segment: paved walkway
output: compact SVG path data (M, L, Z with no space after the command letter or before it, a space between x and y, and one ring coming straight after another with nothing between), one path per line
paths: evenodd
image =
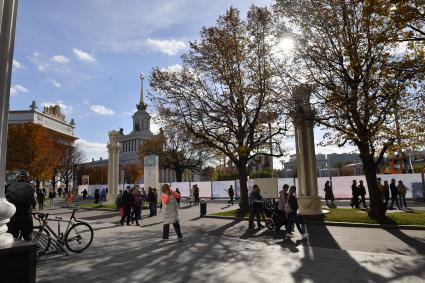
M199 218L199 206L180 210L182 229L187 241L179 242L173 239L165 243L161 241L161 215L142 219L142 227L119 225L117 213L102 211L79 211L77 216L92 223L95 230L95 239L89 249L81 254L47 256L40 259L37 271L37 282L224 282L425 282L425 231L340 227L309 225L307 229L311 237L303 242L299 234L288 240L283 240L282 235L264 230L248 230L246 221ZM235 208L226 206L221 203L208 203L208 213ZM48 212L66 217L71 210L60 208Z

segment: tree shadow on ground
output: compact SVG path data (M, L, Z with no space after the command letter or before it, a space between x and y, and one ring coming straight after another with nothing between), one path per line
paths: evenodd
M239 225L242 219L236 219L214 227L208 226L200 226L193 229L202 234L188 233L183 225L183 233L187 238L183 243L173 240L164 243L160 240L162 232L145 229L117 232L117 227L112 227L110 233L103 233L89 249L81 254L72 254L68 257L41 258L38 273L38 283L47 282L169 282L278 282L290 275L295 282L307 281L312 282L385 282L399 279L412 275L416 276L424 271L425 263L415 263L406 267L405 256L392 255L382 259L371 259L371 264L391 263L390 276L385 276L371 271L363 266L367 261L359 262L348 252L341 248L325 225L306 226L311 236L309 240L297 240L291 239L283 240L277 245L266 245L252 241L241 241L235 237L226 236L230 230L241 232L237 237L246 240L255 239L259 242L258 230L247 231L245 225ZM266 238L270 237L269 231L264 230L260 235ZM171 228L171 237L175 239ZM323 274L326 269L330 274ZM284 252L289 250L290 254Z
M369 261L367 260L355 260L348 251L342 249L332 235L325 225L307 225L307 230L310 236L306 241L288 242L283 241L281 244L282 248L297 252L301 245L304 253L302 258L300 267L291 274L296 282L308 281L311 282L321 282L325 281L334 282L349 282L353 281L366 282L386 282L401 279L407 276L419 276L423 271L424 265L420 262L407 266L405 262L405 257L397 255L378 255ZM390 265L390 269L383 273L379 268L379 263ZM332 274L323 274L323 271L330 265L334 267ZM378 267L372 270L363 265L367 264Z

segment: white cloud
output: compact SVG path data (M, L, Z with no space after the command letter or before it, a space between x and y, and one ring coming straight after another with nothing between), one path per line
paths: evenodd
M29 91L27 88L19 84L17 84L13 86L10 89L10 93L13 97L14 96L19 93L25 93Z
M181 72L183 68L181 65L177 64L169 66L166 68L162 68L161 71L176 72Z
M92 105L90 108L92 111L98 114L103 115L113 115L114 113L115 112L111 109L101 105Z
M175 55L180 51L186 48L186 44L182 41L178 41L173 39L171 40L164 40L152 39L148 38L146 41L146 45L147 45L156 51L159 51L168 55Z
M76 147L77 146L85 153L86 161L91 161L93 157L95 160L99 160L100 157L105 158L109 157L108 156L106 145L106 144L94 142L91 142L84 139L78 139L75 143Z
M54 86L58 88L62 87L61 86L61 83L60 83L53 79L50 79L50 81L52 84Z
M79 49L74 48L73 51L77 58L83 61L91 62L95 62L96 60L93 56L88 53L83 51Z
M50 65L46 63L45 64L41 64L37 66L38 71L43 72L47 72L47 69Z
M70 62L70 60L66 57L62 55L55 55L53 56L49 59L53 62L62 64L66 64Z
M26 67L21 63L18 61L14 59L13 60L13 68L17 70L17 69L21 69Z
M52 102L46 102L42 103L42 106L50 106L59 105L63 113L67 115L71 113L73 109L73 107L65 104L60 100L59 100L54 103Z
M89 102L86 100L83 101L84 104L89 105Z

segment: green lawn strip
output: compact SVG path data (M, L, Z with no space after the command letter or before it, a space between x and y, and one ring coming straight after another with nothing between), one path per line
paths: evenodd
M425 226L425 211L410 211L402 212L388 213L385 219L381 221L377 221L369 218L366 211L358 209L327 209L330 211L325 216L324 221L335 222L349 222L354 223L377 224L407 225L420 225ZM211 214L211 216L229 217L248 217L248 212L239 213L239 208L235 210L232 210Z

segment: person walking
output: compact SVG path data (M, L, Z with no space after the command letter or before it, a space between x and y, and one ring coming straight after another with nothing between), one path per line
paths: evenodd
M234 194L234 190L232 185L231 184L228 190L228 194L230 199L228 202L229 205L230 203L233 207L234 201L233 203Z
M261 223L260 216L262 207L263 199L260 193L260 190L257 184L254 184L252 191L250 194L249 199L249 204L250 208L249 215L249 228L255 228L254 221L254 217L256 218L257 222L257 227L260 229L264 227Z
M107 193L106 188L103 188L101 192L100 202L101 201L107 201Z
M383 185L382 186L382 192L383 200L385 204L385 207L388 208L389 199L390 195L390 189L389 184L387 180L385 180Z
M116 197L115 202L116 207L116 211L120 210L121 206L122 207L121 199L122 197L123 192L120 188L119 192ZM121 210L120 213L121 218L122 216Z
M351 186L352 192L351 206L352 208L354 207L359 208L358 201L359 194L358 193L357 181L355 180L354 179Z
M99 203L100 195L99 189L95 189L94 194L95 203L97 204Z
M178 208L180 209L181 193L177 187L176 189L176 194L177 192L180 196L180 198L177 199Z
M304 221L301 216L301 215L298 214L298 204L297 199L295 194L296 192L296 188L295 186L291 186L288 193L288 197L286 210L288 221L288 227L290 227L295 223L297 228L303 239L307 238L309 235L306 233ZM285 237L290 237L291 235L285 231Z
M172 224L179 240L179 241L183 241L183 236L181 232L181 228L179 222L178 209L177 204L177 200L180 199L180 194L177 193L171 190L170 186L167 184L163 184L161 187L162 196L161 194L161 200L163 204L163 241L167 241L169 238L169 225Z
M149 204L149 208L150 212L149 217L155 216L154 215L154 205L156 201L155 196L151 187L148 188L147 200Z
M154 199L153 204L153 208L154 216L158 215L157 214L158 197L158 193L156 188L153 188ZM162 201L161 203L161 210L162 208Z
M130 186L127 186L126 190L124 191L122 196L121 199L121 204L124 209L124 212L122 216L120 221L121 225L123 225L125 219L127 225L130 225L131 215L131 210L133 203L133 197L130 191Z
M358 190L358 194L361 198L358 202L356 207L360 206L359 205L359 203L362 203L365 209L366 208L367 210L366 199L366 190L364 185L363 184L363 180L361 180L359 181Z
M190 208L195 202L194 191L195 185L193 185L192 188L190 188L189 204Z
M58 197L61 198L63 190L62 187L59 187L57 193L58 193Z
M398 182L397 188L399 195L399 202L401 209L403 206L407 209L406 197L407 189L406 187L400 179Z
M49 193L49 206L52 210L53 209L55 205L55 201L56 195L55 189L52 189Z
M288 232L290 228L287 225L288 224L286 220L287 219L285 208L287 201L289 186L290 185L285 184L282 186L282 190L279 192L278 209L278 213L280 218L283 224L286 221L286 229Z
M199 189L198 185L195 185L194 188L194 197L195 205L199 205Z
M140 193L136 188L133 192L133 196L132 213L132 219L131 217L132 225L135 221L136 223L136 225L139 226L139 224L138 220L141 220L142 203L143 203L141 194Z
M39 210L43 210L44 208L45 195L44 194L42 190L41 189L37 189L37 199Z
M396 181L395 179L391 179L390 187L391 197L391 201L390 210L393 210L394 208L394 202L399 210L401 209L399 204L398 195L399 193L396 185Z
M334 203L335 198L333 192L332 188L330 184L330 181L326 181L324 189L325 193L325 199L326 205L330 208L334 208L337 206Z
M83 200L87 200L86 199L88 193L86 189L84 189L82 193L83 197Z
M17 175L16 182L7 186L6 185L5 194L6 199L16 207L16 211L7 224L8 232L13 235L14 238L21 236L24 240L29 241L31 240L31 234L33 230L32 207L35 201L34 198L34 194L35 190L33 185L28 182L29 175L27 171L20 171Z

